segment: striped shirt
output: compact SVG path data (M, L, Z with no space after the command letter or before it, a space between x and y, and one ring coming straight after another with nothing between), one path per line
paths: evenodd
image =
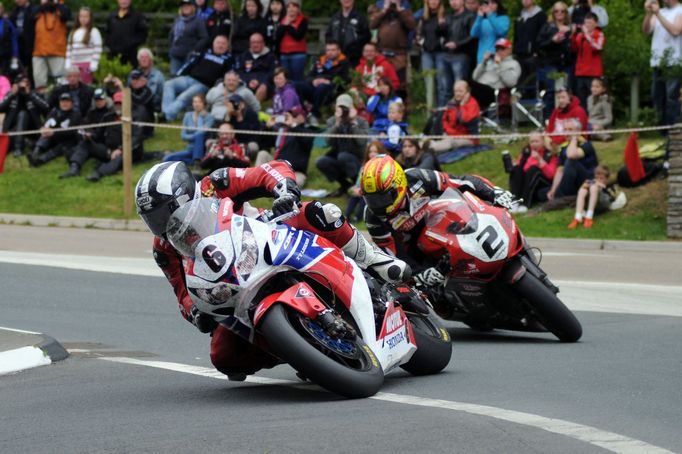
M97 71L98 65L102 51L102 38L98 29L94 27L91 29L89 42L86 45L83 41L86 29L82 27L74 31L69 37L67 47L65 67L67 68L76 64L89 63L91 72Z

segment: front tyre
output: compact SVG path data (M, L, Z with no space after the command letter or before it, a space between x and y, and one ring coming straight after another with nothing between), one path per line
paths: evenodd
M406 313L407 317L411 324L417 346L417 349L409 361L400 367L414 375L426 375L438 373L444 369L450 362L452 351L452 344L451 339L445 328L441 325L432 308L429 308L429 314L425 315L416 313Z
M358 335L352 340L331 338L316 322L283 304L275 304L263 317L259 328L275 354L307 378L328 390L348 398L362 398L371 396L377 393L383 384L384 376L383 371L375 355Z
M536 277L527 272L513 285L516 290L529 304L543 326L557 337L561 342L576 342L582 337L582 328L580 323L575 316L560 300L553 291L546 286Z

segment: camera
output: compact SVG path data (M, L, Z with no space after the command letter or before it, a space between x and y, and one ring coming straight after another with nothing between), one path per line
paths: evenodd
M230 101L231 104L234 110L239 110L239 107L240 103L235 101Z

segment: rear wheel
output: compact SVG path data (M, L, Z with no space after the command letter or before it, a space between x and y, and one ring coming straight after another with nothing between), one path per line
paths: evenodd
M527 271L513 286L516 290L529 304L543 326L563 342L576 342L582 337L582 328L580 323L575 316L561 301L552 290L547 287L536 277Z
M369 397L377 393L383 384L383 371L375 355L360 337L356 335L353 339L336 339L329 336L319 324L285 305L276 303L263 317L260 329L275 354L307 378L328 390L343 396L351 398Z
M400 367L414 375L426 375L438 373L444 369L450 362L452 351L452 344L451 339L445 328L441 325L433 310L429 307L429 314L406 313L407 317L411 324L417 346L417 349L409 361Z

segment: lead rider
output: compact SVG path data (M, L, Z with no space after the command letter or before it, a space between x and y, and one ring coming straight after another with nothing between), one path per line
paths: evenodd
M193 304L186 286L182 255L175 250L166 237L167 223L174 211L187 202L202 197L230 198L233 202L235 213L245 215L245 202L262 197L274 197L272 212L275 217L294 210L298 206L302 207L298 214L286 221L287 225L317 234L329 240L341 249L361 267L387 281L400 281L409 275L409 267L403 262L375 248L352 226L344 218L341 211L336 205L313 202L300 202L300 190L296 184L294 172L286 161L273 161L254 168L222 168L197 182L185 163L179 162L169 162L157 164L142 175L136 186L136 203L138 213L154 236L153 253L156 262L172 286L184 318L195 325L202 332L212 334L210 358L215 368L234 380L244 380L247 374L252 374L262 368L272 368L280 361L270 354L265 341L257 336L253 345L216 322L213 318L199 312Z

